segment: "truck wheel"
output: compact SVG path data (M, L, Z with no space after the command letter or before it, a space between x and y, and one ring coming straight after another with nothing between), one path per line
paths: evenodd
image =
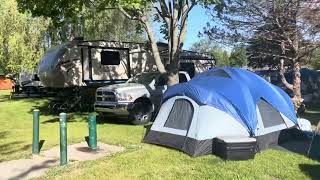
M152 116L152 106L151 104L140 101L134 103L132 109L129 110L129 120L130 120L132 124L137 125L141 125L146 124L151 120Z

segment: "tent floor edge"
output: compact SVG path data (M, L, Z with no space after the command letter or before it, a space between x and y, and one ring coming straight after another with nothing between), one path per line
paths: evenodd
M212 154L212 139L204 140L197 140L192 138L179 135L156 131L150 130L143 140L144 143L148 143L162 146L172 148L174 148L186 153L187 154L192 157L199 157L197 156Z

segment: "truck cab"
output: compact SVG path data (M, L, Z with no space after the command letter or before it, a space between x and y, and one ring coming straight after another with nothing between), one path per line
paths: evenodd
M137 75L131 78L123 84L117 84L101 87L96 90L95 111L102 114L107 113L117 113L122 112L128 113L128 117L132 124L139 125L148 123L151 119L153 114L158 111L158 109L161 103L163 93L167 90L167 76L158 72L146 72ZM191 79L188 73L184 71L179 71L179 83L187 82Z

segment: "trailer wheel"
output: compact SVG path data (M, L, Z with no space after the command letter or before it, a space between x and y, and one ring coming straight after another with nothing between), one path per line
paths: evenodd
M135 101L132 107L129 111L129 119L133 125L140 125L147 124L151 120L153 113L153 106L149 99L141 99L136 101Z

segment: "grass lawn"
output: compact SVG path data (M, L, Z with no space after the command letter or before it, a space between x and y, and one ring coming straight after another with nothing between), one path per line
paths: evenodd
M92 161L71 163L65 167L57 167L50 169L42 179L142 179L320 179L320 162L311 160L301 155L288 152L272 150L265 151L257 154L254 160L238 162L226 162L215 156L211 155L196 158L192 158L185 154L175 150L141 143L144 132L143 126L135 126L118 123L98 121L98 140L106 143L120 145L126 147L126 151L122 153ZM9 91L0 91L0 162L15 159L31 157L32 123L32 110L37 107L41 108L46 107L48 100L39 99L9 100ZM54 116L42 114L40 121L40 139L45 140L42 150L59 144L59 125L58 118ZM69 114L68 131L68 143L83 141L88 132L86 118L86 114L74 113L76 114ZM316 124L317 118L320 120L320 108L315 108L306 112L306 118L313 118L311 123Z
M312 125L316 126L317 124L320 120L320 105L319 105L315 107L312 107L306 110L306 112L301 116L309 120L312 124Z

